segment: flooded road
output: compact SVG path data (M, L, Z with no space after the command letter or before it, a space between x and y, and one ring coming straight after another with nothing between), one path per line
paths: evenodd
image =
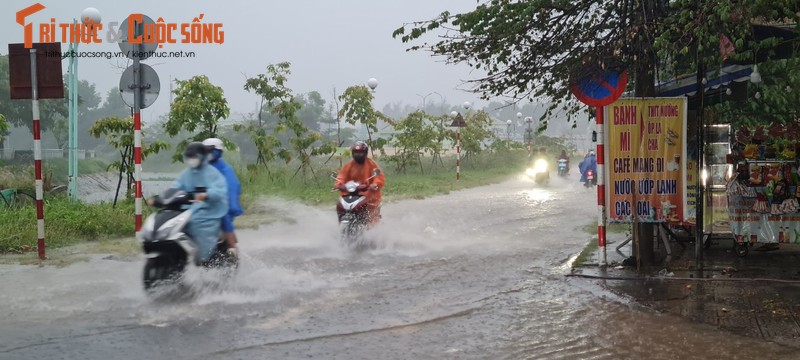
M525 180L456 192L447 196L385 204L383 223L369 234L380 248L360 255L350 254L338 245L332 198L330 211L272 200L267 206L297 220L293 223L278 223L239 233L243 258L238 276L229 289L201 291L192 298L169 302L151 302L141 290L141 259L135 262L98 259L60 269L0 265L0 359L495 359L561 359L796 358L796 349L727 333L710 326L691 323L682 318L653 312L605 291L594 282L563 277L569 259L581 250L589 236L580 229L595 219L594 191L556 180L547 188L539 188ZM189 274L191 284L199 284L214 275L197 271Z

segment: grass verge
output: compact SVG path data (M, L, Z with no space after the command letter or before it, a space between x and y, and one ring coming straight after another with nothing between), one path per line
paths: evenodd
M455 179L455 159L444 158L441 162L433 163L430 158L424 158L421 171L418 164L404 172L399 171L391 164L384 160L378 160L387 178L386 185L382 192L384 201L392 201L411 198L419 199L439 194L446 194L452 191L501 182L524 170L526 152L507 152L502 153L480 154L462 162L460 182ZM329 176L330 172L338 172L340 166L338 160L332 160L327 164L317 164L314 168L315 176L308 176L304 181L301 173L295 174L296 168L273 165L268 171L264 166L256 167L252 166L248 169L239 171L243 189L243 204L247 209L258 197L266 195L298 200L308 205L326 205L334 203L337 195L331 192L333 182Z
M45 240L48 248L56 248L81 242L112 239L131 235L135 231L133 222L134 206L132 201L119 202L115 209L110 203L87 204L83 203L72 203L63 195L46 197L45 206ZM9 208L3 205L0 209L0 228L4 233L0 240L0 253L22 253L36 250L37 227L35 206L25 206L17 208Z
M580 267L586 264L593 259L593 257L599 248L596 238L593 237L588 240L586 245L582 251L578 255L573 262L573 267ZM606 232L610 234L623 234L631 231L632 224L611 223L606 225ZM597 223L589 223L580 228L581 230L589 234L597 235Z

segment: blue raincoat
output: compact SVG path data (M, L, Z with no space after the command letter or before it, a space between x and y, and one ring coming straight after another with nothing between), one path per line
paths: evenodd
M597 164L595 155L589 155L582 160L579 164L579 168L581 175L580 181L583 182L587 181L586 174L587 170L592 170L596 175L597 171Z
M228 194L228 203L229 209L227 215L222 220L222 230L225 232L232 232L235 230L233 222L234 218L241 215L243 211L239 201L241 192L241 185L232 167L224 161L223 157L218 157L215 161L210 163L224 176L227 184Z
M172 184L172 188L178 189L189 192L194 191L198 187L205 187L207 197L204 201L194 203L191 207L193 213L186 229L198 247L197 260L201 262L208 260L214 251L219 236L221 220L228 212L228 198L227 187L224 176L215 168L205 163L198 168L186 168Z

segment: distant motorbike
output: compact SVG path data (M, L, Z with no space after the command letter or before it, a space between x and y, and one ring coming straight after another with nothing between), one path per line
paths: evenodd
M194 261L197 251L197 246L185 229L193 213L190 207L194 199L195 194L205 192L205 188L197 188L193 193L171 188L166 190L159 196L155 197L153 206L160 209L156 212L148 216L137 236L142 243L146 258L143 274L143 281L145 290L150 291L160 284L171 283L179 283L188 263L193 263L197 266L208 268L221 268L233 271L238 267L238 261L236 256L228 254L228 243L221 238L217 243L215 250L210 259L202 263L198 263ZM226 277L232 273L227 271Z
M567 168L568 160L564 159L558 159L558 175L564 178L567 174Z
M366 199L368 198L362 193L369 190L369 183L363 184L352 180L333 189L343 193L338 202L336 208L339 222L340 238L343 245L357 251L373 248L375 245L364 240L363 233L369 222L369 210ZM372 176L367 179L367 182L380 174L380 169L375 169ZM335 172L330 177L337 181Z
M597 184L597 180L595 174L592 170L587 170L586 175L586 181L584 182L584 186L587 187L591 187Z
M543 185L547 185L549 182L549 167L548 162L544 159L539 159L534 162L533 167L527 169L526 174L529 178L538 184Z

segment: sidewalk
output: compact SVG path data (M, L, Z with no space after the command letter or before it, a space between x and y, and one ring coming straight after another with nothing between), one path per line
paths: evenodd
M713 245L704 253L703 269L697 269L694 254L694 244L688 244L685 250L672 241L673 256L670 263L637 273L634 268L623 268L619 265L623 258L614 250L625 238L614 233L607 248L609 267L605 270L596 266L602 258L601 249L595 252L593 259L587 260L587 266L576 265L571 275L628 279L609 281L599 279L586 281L595 281L612 292L628 297L655 310L685 317L693 321L707 323L737 335L757 337L800 349L800 244L781 244L781 250L761 252L752 250L745 258L738 257L733 250L731 240L715 240ZM631 248L629 243L620 250L627 255L631 253Z

